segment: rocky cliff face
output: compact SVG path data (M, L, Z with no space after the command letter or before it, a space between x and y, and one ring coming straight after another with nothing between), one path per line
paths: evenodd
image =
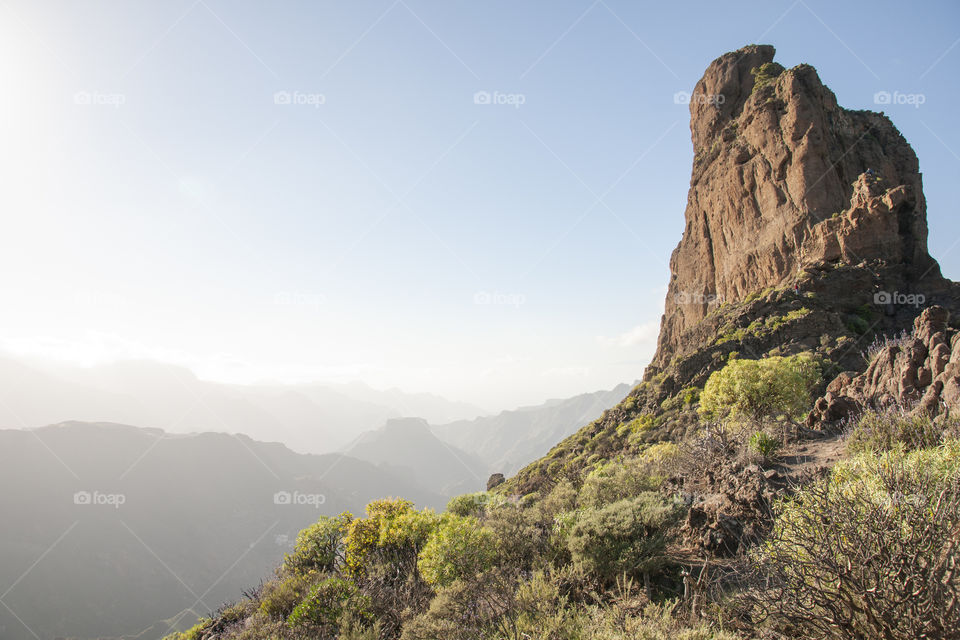
M621 402L506 482L502 491L523 494L536 491L564 476L575 482L595 459L610 459L662 440L682 440L700 428L696 413L688 406L713 372L722 368L734 353L750 358L811 352L820 359L825 383L840 375L844 381L830 383L833 394L820 402L810 425L835 420L867 403L875 390L860 381L840 393L869 364L863 355L872 341L911 331L915 320L928 306L938 305L960 319L960 286L943 278L936 262L928 255L926 209L916 154L884 114L842 109L811 66L801 65L788 70L773 62L774 47L753 45L724 55L710 64L691 97L691 132L695 154L683 236L671 259L671 275L657 352L639 385ZM916 377L912 393L890 393L903 402L951 400L955 391L947 370L938 369L944 350L960 344L944 327L945 344L924 342L910 354L913 368L889 365L880 386ZM655 424L632 436L630 425L639 417ZM956 394L960 397L960 374L956 375Z
M690 338L690 331L721 303L742 301L749 294L772 287L790 286L807 272L836 265L881 265L898 284L910 290L927 281L930 289L942 288L939 267L927 252L926 208L917 158L904 138L883 114L843 109L812 67L803 64L788 70L773 62L774 47L753 45L722 56L710 64L690 99L691 131L695 154L683 236L671 259L671 276L657 351L646 378L661 372Z

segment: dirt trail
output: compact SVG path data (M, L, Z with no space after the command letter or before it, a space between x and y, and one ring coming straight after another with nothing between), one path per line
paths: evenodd
M802 482L826 472L838 461L845 457L846 441L840 434L811 440L804 440L790 445L776 464L771 467L777 471L780 476L791 482Z

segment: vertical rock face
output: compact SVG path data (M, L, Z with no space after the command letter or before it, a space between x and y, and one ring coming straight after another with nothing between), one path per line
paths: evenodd
M774 47L753 45L722 56L710 64L690 99L691 131L695 155L682 240L671 256L671 275L657 351L651 369L662 369L674 354L685 332L702 320L713 307L724 301L739 301L750 293L774 286L790 285L802 270L833 263L854 264L875 261L902 267L905 280L940 279L939 267L927 252L926 208L916 154L884 114L842 109L831 91L822 84L814 68L803 64L788 70L773 62Z

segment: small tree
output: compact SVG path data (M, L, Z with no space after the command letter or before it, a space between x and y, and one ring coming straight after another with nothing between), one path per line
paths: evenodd
M810 406L812 389L820 380L820 367L811 354L800 354L793 356L776 356L756 360L734 359L719 371L713 373L707 381L700 399L699 413L707 419L744 418L759 422L766 418L782 416L792 419L799 418Z
M706 419L722 423L745 420L752 424L754 429L761 426L765 421L778 420L783 439L786 440L788 426L796 423L810 407L812 402L811 392L821 379L819 364L811 354L804 353L793 356L774 356L757 360L733 359L722 369L711 374L701 395L698 412ZM727 432L722 428L720 432L721 440L726 444Z

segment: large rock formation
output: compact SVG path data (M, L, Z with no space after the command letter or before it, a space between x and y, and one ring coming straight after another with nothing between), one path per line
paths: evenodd
M739 302L753 292L790 285L806 270L823 269L825 265L883 265L896 271L896 280L910 290L929 280L932 290L942 286L938 264L927 253L926 208L916 154L886 116L876 113L843 109L809 64L786 69L773 62L774 47L753 45L717 58L707 69L690 99L691 131L695 154L683 236L671 259L671 276L657 351L646 378L663 370L685 341L685 335L722 302Z
M624 400L503 484L501 491L523 494L539 491L562 477L576 481L598 459L611 459L661 440L682 440L699 432L701 422L689 407L710 376L734 356L752 358L813 352L821 363L824 385L842 372L842 381L829 384L833 394L819 403L812 425L847 415L869 402L873 390L860 382L844 387L869 365L864 355L872 341L909 332L924 309L936 304L960 319L960 286L943 278L927 250L926 208L916 154L884 114L843 109L808 64L786 69L773 62L774 47L753 45L724 55L711 63L690 98L692 140L695 153L683 236L671 259L671 275L657 351L641 382ZM898 401L936 403L960 396L960 338L941 326L940 337L916 346L907 369L892 363L877 384L906 385L889 394ZM759 493L747 491L715 506L714 513L731 513L733 501L747 509ZM735 486L729 477L743 469L715 476L714 487ZM948 347L952 358L956 346L956 368L939 368ZM941 317L930 311L924 318Z

